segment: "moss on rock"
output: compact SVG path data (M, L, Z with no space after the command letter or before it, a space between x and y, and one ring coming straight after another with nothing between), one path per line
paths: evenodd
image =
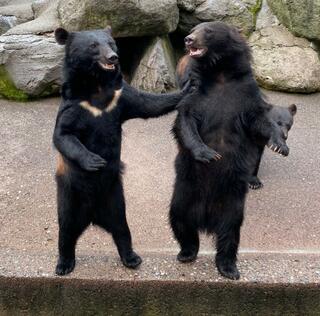
M24 102L29 101L36 99L50 96L55 95L57 95L59 91L59 86L56 84L48 84L39 95L35 96L33 96L24 92L24 91L20 90L16 87L11 79L9 74L6 69L4 65L0 65L0 98L11 100Z
M4 66L0 66L0 96L7 99L12 100L22 101L26 101L30 99L30 96L24 92L15 87L15 86L10 77Z
M288 1L280 0L267 0L270 7L273 12L277 17L281 23L285 25L293 34L300 37L304 37L310 40L320 40L320 1L292 0Z
M253 16L254 26L256 26L257 17L259 12L260 12L262 5L262 0L257 0L255 4L255 5L252 6L247 9L251 12L251 13Z

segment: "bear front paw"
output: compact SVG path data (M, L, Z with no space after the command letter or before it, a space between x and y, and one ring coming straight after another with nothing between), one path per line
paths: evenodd
M83 169L90 172L97 171L102 168L106 166L107 163L105 159L98 155L93 153L88 154L88 155L80 164Z
M213 160L217 161L221 159L222 157L219 153L212 149L208 147L205 147L194 151L194 156L195 160L200 161L198 162L208 163L212 161Z
M283 156L288 156L289 154L289 150L288 146L284 143L285 144L278 144L273 142L269 142L267 146L270 149L274 152L279 154Z
M263 184L258 177L254 176L252 176L249 181L249 188L253 190L255 190L259 189L263 187Z

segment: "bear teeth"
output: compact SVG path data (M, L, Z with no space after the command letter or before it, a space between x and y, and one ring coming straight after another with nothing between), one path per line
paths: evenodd
M99 61L100 66L104 69L109 70L113 70L115 69L115 65L113 64L107 64L109 63L104 64L100 62Z
M204 49L195 48L191 48L190 51L190 56L199 56L203 55Z

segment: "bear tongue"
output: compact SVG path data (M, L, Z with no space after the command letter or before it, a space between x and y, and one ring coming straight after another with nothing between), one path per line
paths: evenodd
M202 54L203 50L204 49L194 48L190 48L190 53L189 51L190 56L198 56Z
M114 64L105 64L105 67L108 69L113 69L111 70L115 69L115 68Z
M104 63L106 64L99 62L100 66L104 69L109 70L113 70L115 69L115 65L113 64L112 64Z

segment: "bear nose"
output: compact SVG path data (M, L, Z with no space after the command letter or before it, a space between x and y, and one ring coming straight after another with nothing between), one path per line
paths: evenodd
M115 53L112 54L107 57L108 61L109 62L113 64L119 63L118 62L118 55Z
M185 37L184 41L186 45L191 45L193 43L194 39L192 35L187 35L189 36Z

